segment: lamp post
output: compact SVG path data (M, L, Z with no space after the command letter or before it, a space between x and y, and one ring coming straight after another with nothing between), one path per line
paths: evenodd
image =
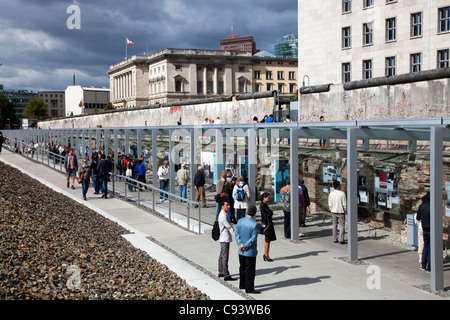
M305 78L309 79L308 80L308 87L310 84L310 80L308 75L305 75L303 78L303 87L305 87Z

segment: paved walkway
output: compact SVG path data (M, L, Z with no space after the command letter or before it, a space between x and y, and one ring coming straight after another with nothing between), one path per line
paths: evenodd
M317 223L301 230L306 236L296 244L282 237L282 226L276 225L277 240L271 244L270 255L274 262L263 262L262 258L264 237L260 236L258 240L259 255L257 261L256 288L262 294L246 295L237 289L238 281L224 282L216 277L219 243L212 240L208 231L201 235L187 231L128 202L115 198L102 199L89 190L88 201L82 201L80 185L76 190L67 189L64 175L41 164L31 161L4 149L0 156L0 160L17 168L55 190L66 195L118 223L134 233L124 236L137 247L145 251L151 256L166 265L189 283L216 300L254 299L259 300L339 300L343 299L362 300L386 300L399 299L438 300L443 298L416 287L430 284L431 274L420 270L416 252L391 245L378 240L365 239L359 242L359 258L365 264L354 264L346 262L347 252L347 245L335 244L331 242L331 230L328 223ZM229 269L234 277L238 277L238 260L237 249L235 242L231 245ZM445 287L450 287L450 263L444 265ZM202 214L215 215L215 206L202 210ZM378 282L373 279L379 274ZM372 287L379 283L379 288Z

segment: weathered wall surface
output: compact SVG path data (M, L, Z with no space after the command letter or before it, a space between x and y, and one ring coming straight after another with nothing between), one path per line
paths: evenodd
M335 86L332 85L330 92L322 93L306 94L300 95L300 107L299 113L300 121L318 121L320 116L323 115L326 121L355 120L405 119L420 118L450 117L450 79L444 79L442 80L427 81L391 86L383 86L345 91L341 85Z
M143 108L124 111L120 110L90 115L72 117L61 119L39 122L38 126L43 129L78 128L94 128L100 125L103 127L110 127L167 126L175 126L179 120L184 125L191 125L203 123L205 118L210 118L214 120L219 116L223 124L251 123L254 115L261 119L266 115L273 113L276 102L274 96L269 97L240 100L233 99L232 101L215 102L187 105L182 104L168 107L156 108Z
M381 151L358 152L358 177L364 177L364 190L367 190L367 202L358 204L358 216L361 221L373 221L395 230L400 231L405 228L407 214L415 214L421 202L421 197L430 190L430 158L429 153L404 153ZM345 151L316 149L301 149L299 155L299 177L303 178L308 189L311 200L311 212L328 212L328 197L329 193L324 191L324 168L331 166L342 171L342 181L343 191L347 191L347 156ZM398 205L394 202L391 206L379 204L376 179L377 172L382 171L391 177L391 188L398 193ZM444 181L449 181L448 172L450 172L450 157L444 156ZM450 218L444 217L444 225L450 224ZM444 200L449 200L447 191L444 191ZM327 187L332 187L330 181Z

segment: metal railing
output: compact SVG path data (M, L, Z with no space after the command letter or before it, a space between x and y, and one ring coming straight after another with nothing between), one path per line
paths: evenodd
M138 206L141 206L141 201L146 200L142 195L142 193L146 194L151 193L151 208L153 212L156 212L155 208L156 202L155 197L159 195L160 199L168 199L168 220L172 221L172 202L178 202L186 207L186 215L187 223L186 228L190 231L191 223L191 210L198 210L198 234L200 234L202 229L201 226L202 221L201 218L201 203L184 198L141 181L125 176L117 174L111 174L113 193L117 193L116 187L117 181L123 182L124 188L123 194L125 200L132 200L133 197L129 197L128 194L131 188L135 188L137 192L136 200ZM179 214L183 213L177 212Z
M151 193L151 208L152 212L157 212L155 207L156 203L154 194L158 194L169 201L168 206L168 220L172 222L173 211L172 206L172 202L177 201L187 209L185 215L187 224L186 226L187 230L191 230L191 210L198 209L198 229L197 233L201 234L202 230L201 223L201 203L178 196L169 192L126 176L111 173L112 191L113 195L120 194L119 189L115 187L120 182L124 182L124 189L123 193L125 202L134 198L127 195L131 188L137 188L137 203L138 207L142 206L141 202L146 200L141 193ZM17 153L30 160L38 162L62 173L65 173L65 157L50 151L40 145L31 148L28 144L5 137L7 149L12 152ZM77 159L80 166L82 161ZM183 213L177 212L176 213L184 216Z

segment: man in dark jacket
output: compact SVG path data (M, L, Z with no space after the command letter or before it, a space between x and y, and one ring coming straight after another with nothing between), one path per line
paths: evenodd
M201 196L202 200L202 207L206 207L205 189L204 187L205 183L204 170L202 166L199 166L196 174L194 178L194 186L196 190L196 194L195 201L199 202ZM197 207L197 205L194 206Z
M430 193L428 192L422 199L422 203L419 207L417 214L417 220L421 222L423 231L423 236L424 246L422 254L422 264L421 269L430 272L431 270L430 242Z
M307 187L304 184L304 180L302 179L300 179L300 186L302 189L302 191L304 199L304 215L303 217L304 219L300 221L300 226L302 227L306 227L305 220L308 210L307 210L310 205L310 200Z
M92 171L92 178L94 190L94 194L99 194L100 192L100 184L99 180L98 169L99 157L97 152L94 152L92 156L92 159L90 167L91 167Z
M108 188L107 184L109 179L109 173L111 172L112 166L109 160L107 159L106 158L105 154L101 154L101 159L98 164L97 169L99 177L100 186L100 190L102 193L102 198L107 198Z

